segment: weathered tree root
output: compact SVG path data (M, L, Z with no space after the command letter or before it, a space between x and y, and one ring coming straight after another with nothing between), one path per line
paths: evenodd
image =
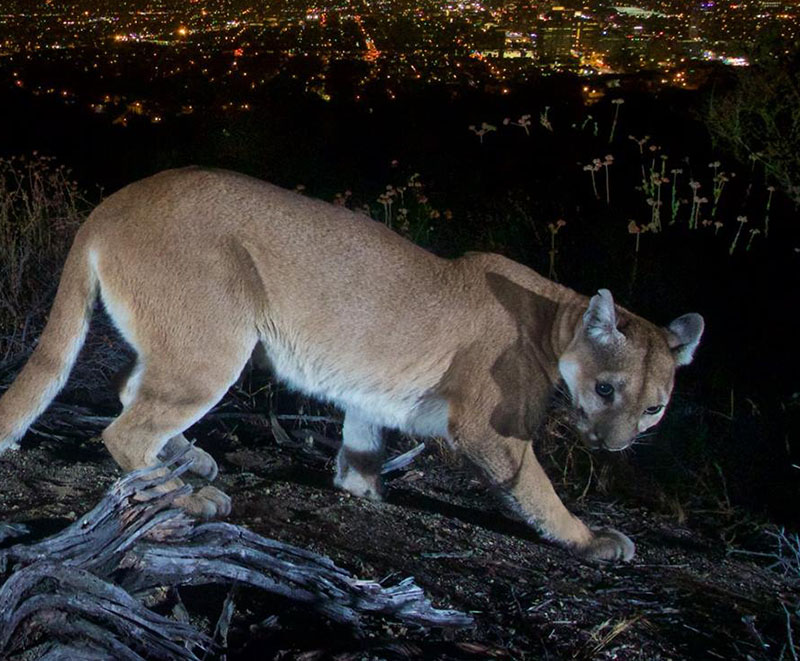
M211 647L211 640L191 626L170 620L149 610L121 588L82 569L57 562L39 561L14 573L0 589L0 649L7 658L28 640L42 637L70 639L74 650L85 644L90 649L100 647L119 659L141 659L131 648L130 643L136 641L135 647L154 658L165 659L195 659L195 655L184 646L184 642L203 650Z
M358 579L324 556L273 540L266 539L238 526L222 523L197 523L172 505L175 499L191 490L188 486L166 493L157 488L166 481L185 472L190 462L183 460L171 469L163 467L133 472L116 482L96 507L56 535L30 545L18 544L0 552L0 658L11 659L25 652L27 658L56 659L197 659L216 647L210 637L188 624L175 621L149 610L141 600L156 587L232 583L252 586L303 603L336 621L359 627L362 614L378 614L421 626L462 627L473 621L465 613L435 609L410 577L387 589L375 582Z

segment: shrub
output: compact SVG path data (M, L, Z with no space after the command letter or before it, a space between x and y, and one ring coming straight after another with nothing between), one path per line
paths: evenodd
M752 162L762 164L767 178L788 192L796 203L800 203L800 46L787 50L784 44L770 41L766 36L752 49L752 65L737 74L730 89L713 96L708 108L706 122L714 139L731 150L742 163Z

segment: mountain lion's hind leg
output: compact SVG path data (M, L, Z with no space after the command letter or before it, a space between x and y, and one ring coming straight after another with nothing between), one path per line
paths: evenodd
M337 457L336 474L334 480L335 486L358 496L378 500L382 498L382 487L380 473L384 457L384 441L381 427L371 424L349 409L345 414L343 429L343 443Z
M207 363L190 370L191 361L186 357L180 374L173 369L159 368L156 360L152 361L153 368L145 360L144 367L137 367L129 378L121 398L125 407L122 413L103 433L104 444L124 471L129 471L157 464L157 456L171 440L182 436L182 432L199 419L219 400L238 374L238 369L220 365L213 367ZM230 513L230 499L222 491L207 485L195 493L177 499L175 503L191 514L205 518L224 516ZM176 478L163 485L164 490L176 489L182 482Z
M182 433L170 438L158 455L159 460L169 460L178 453L185 452L183 459L189 459L192 463L187 470L210 481L214 480L218 473L218 467L216 462L210 454L189 442ZM137 388L142 371L140 362L134 361L118 372L114 379L115 384L121 384L119 391L119 397L123 407L127 407L132 401Z

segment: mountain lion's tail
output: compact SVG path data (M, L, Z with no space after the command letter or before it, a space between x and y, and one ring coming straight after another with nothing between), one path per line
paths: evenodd
M97 277L89 258L87 246L87 232L84 225L78 232L66 261L49 319L36 347L23 369L0 400L0 453L13 445L50 403L64 385L85 339L97 290Z

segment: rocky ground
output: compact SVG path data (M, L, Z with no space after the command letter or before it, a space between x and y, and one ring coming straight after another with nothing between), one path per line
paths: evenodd
M637 542L637 555L631 564L594 567L547 543L507 514L495 497L460 460L433 444L409 466L389 475L386 502L371 502L334 490L331 484L333 449L326 440L336 436L336 424L283 417L276 435L268 417L225 410L224 406L189 433L216 457L221 469L216 484L234 498L233 521L263 535L322 553L360 577L390 583L412 575L438 606L472 613L475 627L461 630L421 630L374 618L362 636L292 603L245 588L237 591L227 659L461 659L478 658L753 659L796 658L797 610L800 599L797 576L767 566L777 558L736 553L720 539L712 518L699 516L684 526L647 510L586 498L568 505L585 520L623 530ZM0 457L0 521L25 523L32 532L22 542L52 534L92 507L120 473L90 427L104 422L90 409L55 409L25 439L20 450ZM181 589L181 598L194 619L212 630L227 593L227 587ZM409 439L394 439L392 453L402 452L414 443Z

